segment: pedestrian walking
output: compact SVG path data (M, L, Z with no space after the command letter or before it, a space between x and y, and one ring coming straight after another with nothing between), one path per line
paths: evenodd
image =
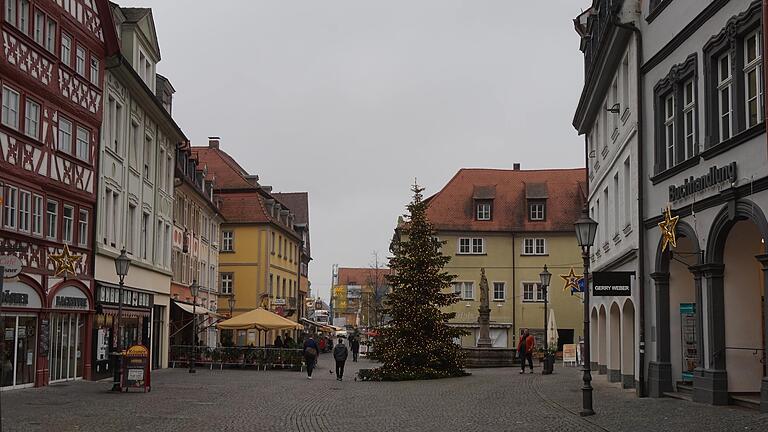
M530 368L530 373L533 373L533 365L532 354L534 349L535 343L535 338L530 334L528 329L525 329L523 334L520 339L517 348L521 362L521 369L520 374L523 374L525 370L525 363L527 359Z
M342 381L343 378L344 366L348 356L348 349L344 344L342 338L338 338L338 342L333 351L333 355L335 360L336 366L336 377L338 381Z
M306 364L307 370L307 379L312 379L312 372L316 365L317 359L319 352L319 348L312 335L310 335L308 339L304 342L303 349L304 359Z
M350 341L350 347L352 352L353 358L353 362L357 362L358 360L359 351L360 347L360 342L358 337L353 337Z

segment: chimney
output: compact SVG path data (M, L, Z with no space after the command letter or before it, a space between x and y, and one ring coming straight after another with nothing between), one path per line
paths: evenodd
M522 168L521 167L520 163L514 163L513 166L513 170L518 171Z
M247 175L246 174L245 179L254 186L259 186L258 182L259 178L259 176L257 175Z
M210 136L209 139L209 148L214 149L219 149L220 139L220 137L216 136Z

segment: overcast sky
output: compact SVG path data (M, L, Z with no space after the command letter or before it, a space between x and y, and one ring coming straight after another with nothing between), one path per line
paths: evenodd
M313 262L309 265L313 293L328 297L332 264L368 267L375 249L386 257L395 222L409 200L414 177L433 195L462 167L511 168L516 161L524 168L583 167L583 141L570 125L583 80L582 60L571 20L590 2L567 0L525 1L511 0L222 0L214 2L159 0L140 0L122 5L153 7L162 58L157 71L169 78L177 91L172 114L194 145L205 145L210 134L223 137L221 146L264 185L273 185L276 191L309 191Z

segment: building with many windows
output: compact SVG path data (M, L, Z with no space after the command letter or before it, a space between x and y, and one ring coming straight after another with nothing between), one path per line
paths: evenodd
M391 288L386 278L391 269L373 266L369 268L355 268L341 267L337 269L337 275L335 283L332 289L333 303L333 324L339 326L347 326L353 328L370 328L384 324L385 318L383 310L385 299Z
M118 309L118 277L115 272L114 260L124 248L132 262L125 282L122 341L125 346L138 343L149 347L152 368L166 367L168 358L168 332L171 274L171 241L173 229L175 147L188 140L170 115L170 104L164 105L156 95L158 84L165 84L155 75L155 66L160 60L160 52L151 9L141 8L123 8L111 3L111 11L120 41L121 51L108 59L103 102L104 118L101 137L98 191L98 219L96 225L96 315L93 337L95 376L105 377L111 375L109 354L116 346L116 316Z
M644 157L648 175L643 176L646 200L643 210L646 244L644 253L651 279L647 281L646 317L650 339L646 345L650 396L661 396L669 392L687 393L696 401L721 405L737 401L768 410L768 369L765 351L768 332L768 304L765 300L768 281L768 251L764 240L768 235L768 162L765 128L765 61L761 1L715 1L677 0L643 2L641 26L643 38L643 115Z
M301 237L299 257L299 278L297 308L298 318L307 317L306 305L306 301L311 290L311 283L308 277L309 264L312 259L311 254L310 229L309 218L309 198L307 192L289 192L285 193L273 192L272 195L279 201L287 206L294 213L294 228Z
M258 176L249 174L234 159L221 149L219 138L211 137L207 147L192 147L193 154L215 179L215 199L220 202L220 209L225 221L221 226L219 256L220 304L227 304L229 297L233 296L235 300L233 316L262 307L298 322L301 252L301 235L296 226L296 217L289 207L271 194L272 187L259 185ZM256 330L239 331L234 342L239 345L261 345L272 342L277 333L269 332L260 339Z
M198 316L196 339L205 345L215 347L219 339L215 325L219 290L218 282L219 238L220 227L223 220L217 204L214 200L214 180L192 155L191 149L186 145L177 147L175 170L174 227L171 262L173 273L171 285L171 295L176 307L171 312L170 336L172 345L188 345L192 343L191 336L194 326L190 325L193 313ZM195 282L198 286L197 299L193 297L189 286ZM197 308L190 307L197 300Z
M577 274L581 264L580 252L576 243L573 225L584 203L585 169L549 170L521 170L517 164L513 170L485 169L462 169L436 194L426 199L428 203L427 216L438 232L438 239L444 242L441 253L452 257L444 270L456 276L452 288L461 300L448 309L456 314L453 324L471 332L461 340L462 345L468 347L476 346L479 335L479 314L481 269L485 269L489 286L490 314L490 335L495 347L515 347L521 329L527 328L537 337L539 346L543 346L544 328L544 291L540 285L540 274L546 264L553 277L548 292L549 313L554 316L558 330L559 344L576 343L582 332L581 298L577 290Z
M598 232L590 258L592 272L632 272L633 285L629 296L591 296L590 301L592 309L591 326L591 360L598 375L605 375L612 382L620 382L624 388L636 388L636 382L641 376L639 368L640 360L636 354L640 318L637 312L640 297L638 287L642 286L643 268L640 263L639 243L642 231L638 223L639 148L638 69L638 37L632 29L640 20L635 2L609 2L601 1L581 14L575 20L576 29L581 37L581 47L585 61L585 81L573 123L578 132L586 138L588 173L588 203L590 216L599 223Z
M97 199L100 129L104 114L105 58L119 49L106 1L81 1L5 0L2 4L0 24L4 46L0 54L1 117L0 128L0 253L5 261L21 267L19 274L4 281L0 319L2 363L0 386L3 390L34 386L95 376L91 353L91 341L94 322L94 217Z

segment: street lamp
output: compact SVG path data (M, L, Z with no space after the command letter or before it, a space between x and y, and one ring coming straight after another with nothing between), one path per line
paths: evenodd
M545 356L548 356L548 295L547 291L550 281L551 277L551 273L547 271L546 263L543 270L540 274L540 278L541 286L543 290L544 298L544 322L545 336L544 340Z
M196 373L195 366L196 355L197 341L197 330L196 309L196 305L199 286L194 278L189 288L193 297L193 314L192 321L193 325L192 344L192 351L190 356L189 369L189 373Z
M592 396L590 354L590 318L589 301L590 295L589 282L589 276L590 248L593 246L596 234L598 223L589 217L586 204L580 217L574 224L578 244L582 250L583 265L584 291L583 303L584 305L583 315L584 321L584 330L583 377L582 395L583 397L583 406L580 416L589 416L594 415Z
M113 362L114 366L112 391L121 391L121 372L123 347L122 340L122 313L123 297L124 279L127 275L130 267L130 260L127 255L124 246L120 254L115 260L115 265L116 273L119 278L119 298L118 303L117 328L117 352L113 354Z
M230 318L232 317L235 304L235 300L234 296L230 296L228 299L228 303L230 314Z

